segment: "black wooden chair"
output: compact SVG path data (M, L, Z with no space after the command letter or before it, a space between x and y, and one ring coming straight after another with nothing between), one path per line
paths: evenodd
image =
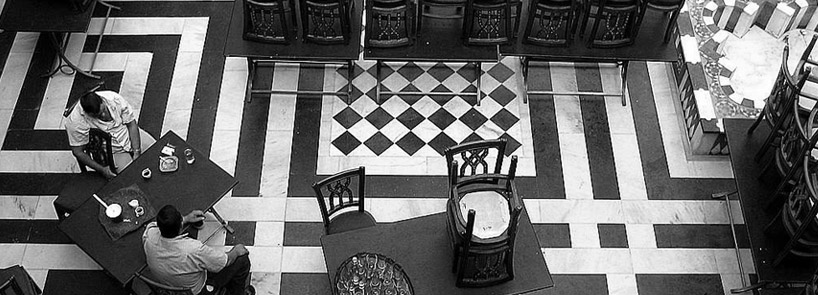
M375 225L375 220L369 213L364 210L365 192L365 169L363 166L358 168L347 170L336 174L313 184L312 186L317 198L321 212L326 234L333 234ZM348 208L354 210L344 210Z
M575 1L569 0L531 0L529 6L527 19L523 39L524 43L542 46L553 46L558 47L570 45L573 40L573 36L576 28L580 8Z
M37 295L42 294L42 290L38 287L29 274L21 265L15 265L10 267L0 270L0 294L5 295Z
M132 291L137 295L194 295L191 289L176 287L161 283L152 279L147 275L138 272L134 275L138 278L132 282ZM199 294L226 295L226 288L222 288L217 290L212 288L214 286L206 285ZM213 289L210 291L207 289Z
M816 269L816 270L811 277L806 283L799 295L818 295L818 269Z
M63 187L58 196L53 203L58 218L62 220L66 218L77 209L100 188L107 183L106 179L96 172L89 172L85 164L77 160L81 172L73 176ZM114 163L111 142L111 135L106 132L96 128L89 129L89 142L82 151L87 154L96 162L102 165L110 168L112 172L117 173L117 169Z
M588 23L593 17L593 23L586 46L590 48L613 48L629 46L635 42L635 38L638 31L638 21L641 17L640 4L638 0L589 0L584 3L582 26L579 37L583 37ZM599 27L604 23L601 32Z
M350 35L351 27L350 20L354 2L350 2L346 0L300 0L301 17L303 38L306 42L310 42L318 44L348 44L351 38Z
M423 18L426 17L448 19L464 18L465 8L468 0L418 0L418 14L416 18L416 35L422 35L422 28ZM454 12L450 13L442 13L444 8L454 9ZM438 13L437 9L443 10Z
M685 2L684 0L642 0L642 5L641 10L642 14L639 18L636 27L640 27L644 18L643 16L648 8L660 11L664 13L668 21L663 41L665 43L669 43L676 27L676 23L681 9ZM667 14L671 14L669 18L667 18Z
M276 43L287 44L291 42L297 29L295 17L292 13L295 10L291 7L293 4L292 0L282 0L262 1L244 0L244 16L243 39L253 41L268 43ZM292 22L292 27L290 27L290 22Z
M776 81L763 109L759 114L757 118L748 130L748 134L752 134L759 124L763 121L772 129L754 158L758 163L772 146L777 146L776 140L780 138L787 127L785 123L789 123L793 108L791 107L800 94L800 90L806 81L799 81L799 76L806 74L809 78L809 71L805 70L804 64L808 58L809 54L816 43L818 36L813 37L797 65L795 74L790 70L787 62L789 55L789 46L785 46L783 53L782 62ZM801 86L797 86L801 82Z
M0 294L7 295L28 295L30 294L25 294L17 282L14 276L13 276L4 282L5 283L0 284Z
M519 20L521 3L508 0L467 0L464 20L463 25L462 37L466 45L489 45L508 44L513 40ZM512 14L512 6L516 7L516 14Z
M367 22L366 31L366 41L368 45L374 47L387 48L411 45L414 41L414 6L412 2L407 0L367 0L366 9L369 18Z
M458 167L457 171L449 171L449 177L459 178L467 176L482 174L500 174L505 156L507 140L503 138L498 139L484 140L463 143L459 145L449 147L444 150L444 154L446 159L447 167L451 167L455 160L461 160L463 165ZM511 175L515 171L510 171Z

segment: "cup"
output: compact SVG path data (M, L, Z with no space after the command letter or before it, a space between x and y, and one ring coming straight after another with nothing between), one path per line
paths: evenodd
M184 154L186 159L187 164L193 164L195 161L195 157L192 150L189 148L184 150Z
M145 168L142 172L141 174L144 179L150 179L152 174L151 170L149 168Z
M112 220L114 222L121 222L123 218L122 217L122 207L118 204L110 204L106 209L106 216Z

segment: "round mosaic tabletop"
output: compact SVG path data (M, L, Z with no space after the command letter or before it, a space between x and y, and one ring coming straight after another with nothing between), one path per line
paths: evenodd
M344 295L413 295L413 289L408 277L401 267L390 258L380 254L373 253L361 252L349 258L343 262L336 273L335 280L335 294Z

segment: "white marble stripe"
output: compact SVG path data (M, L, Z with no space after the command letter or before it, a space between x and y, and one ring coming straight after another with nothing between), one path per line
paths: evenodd
M671 177L676 178L733 178L729 157L709 157L698 160L689 160L684 148L687 143L682 126L674 105L679 103L671 91L665 91L661 89L671 89L671 83L667 73L668 65L664 63L648 62L649 75L654 91L654 98L669 171Z
M564 186L567 199L593 199L593 194L587 150L585 140L579 97L575 96L555 95L554 99L556 120L559 137L560 153L562 164ZM576 72L573 63L550 63L552 90L560 92L577 92L576 79Z
M76 245L69 244L25 244L25 251L22 257L22 265L28 269L69 269L98 270L102 268L95 262L84 252Z
M268 113L267 128L259 192L264 197L286 198L289 177L290 159L292 147L296 94L271 94L269 98L270 104ZM275 64L272 85L273 90L296 90L298 84L299 68L298 64Z
M229 221L285 221L285 208L286 202L284 198L269 198L247 197L234 197L226 196L215 205L215 207L223 218ZM318 212L316 203L316 212Z
M199 75L199 69L201 62L202 52L183 52L179 51L177 57L172 79L163 123L162 134L172 130L182 138L186 140L190 120L192 107Z
M7 195L2 195L0 198L0 219L34 219L37 209L40 196Z
M75 158L69 150L57 151L10 151L4 150L0 152L0 172L23 173L63 173L80 172L79 168Z
M18 265L22 263L26 248L27 244L14 243L12 244L1 244L0 242L0 247L3 251L3 255L0 255L0 269L9 267L14 265Z
M532 223L544 223L595 224L602 223L647 224L728 224L729 222L724 203L719 201L675 201L653 200L648 201L626 200L566 200L544 199L525 199L525 205ZM438 198L367 198L366 209L379 222L394 222L445 211L445 197ZM314 198L308 197L287 197L286 222L321 222L318 206ZM738 201L732 201L735 223L743 224ZM655 249L655 240L651 243Z
M198 18L192 17L110 17L106 26L104 34L107 35L181 35L184 30L186 20ZM91 21L87 30L87 34L92 35L99 35L102 29L104 22L104 17L94 17ZM199 18L203 20L208 18Z
M33 49L36 44L38 33L17 33L11 50L8 56L3 70L0 74L0 147L3 146L6 135L11 119L16 104L33 55Z
M225 63L216 115L210 159L230 174L234 176L237 157L245 95L245 88L248 72L246 58L227 57Z
M600 248L600 237L598 228L597 224L579 223L574 223L569 226L571 245L571 247L575 249L580 248Z
M629 295L638 294L638 290L636 278L635 274L607 274L606 278L608 290L608 295Z

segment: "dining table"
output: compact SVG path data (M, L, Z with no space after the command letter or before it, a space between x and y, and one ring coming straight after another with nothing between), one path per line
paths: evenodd
M202 210L209 210L238 183L236 179L201 153L172 131L168 132L158 140L105 185L95 193L100 199L105 200L127 188L138 187L156 211L166 205L174 205L183 215L195 209ZM141 238L145 224L117 239L112 239L100 219L101 204L94 198L89 199L66 219L59 224L59 228L87 254L121 284L125 285L140 271L147 265ZM162 167L162 160L168 157L167 152L178 159L176 170L169 166ZM186 159L186 152L189 148L194 160L190 165ZM142 177L145 169L150 169L150 178ZM123 210L130 210L128 205L123 204Z
M386 261L399 266L406 279L397 281L398 286L404 281L411 283L412 294L492 294L522 294L546 289L554 286L553 281L532 225L525 208L520 215L514 253L514 279L497 285L480 288L460 288L455 285L456 273L452 272L452 266L454 255L447 224L447 217L445 212L438 213L392 223L380 223L371 227L323 236L320 238L328 273L328 277L335 292L341 293L337 279L339 271L345 271L351 257L358 256L362 253L374 254Z

